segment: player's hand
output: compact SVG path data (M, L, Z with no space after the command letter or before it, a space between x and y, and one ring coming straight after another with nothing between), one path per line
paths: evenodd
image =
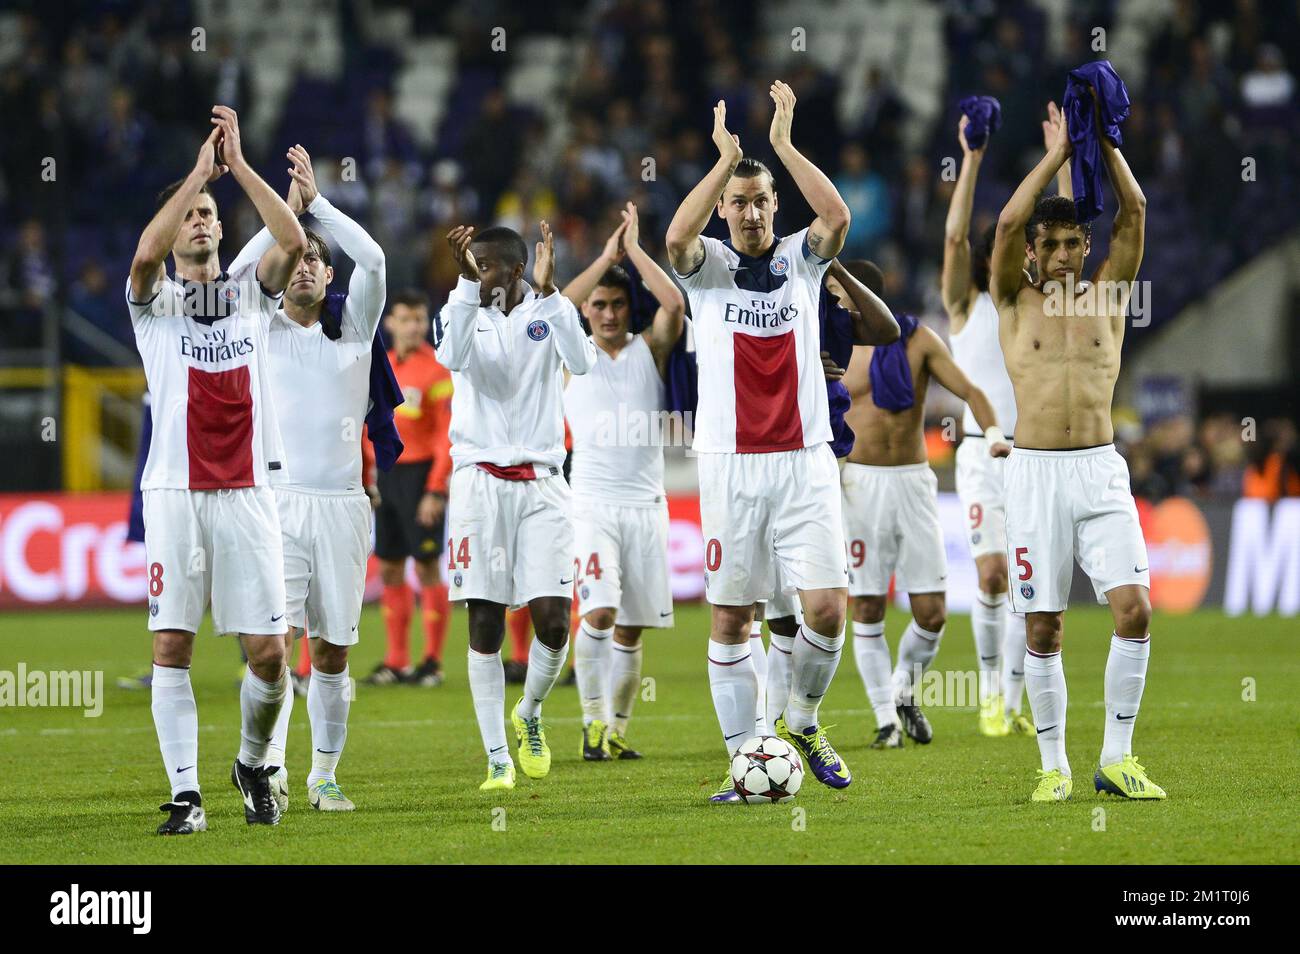
M825 378L829 381L839 381L845 375L846 370L837 366L830 356L829 352L822 351L820 352Z
M612 264L617 264L624 258L627 226L626 213L623 213L623 220L617 228L611 233L604 246L602 253L602 258Z
M1049 152L1058 152L1068 159L1072 154L1073 148L1069 137L1067 120L1065 115L1053 102L1049 104L1049 120L1044 123L1045 142ZM1047 127L1049 123L1054 127L1051 140L1047 140Z
M958 129L958 140L964 156L976 155L981 157L987 144L987 138L984 146L977 149L972 148L967 141L966 136L966 130L969 124L969 118L964 114L959 118Z
M997 442L990 445L989 452L991 457L996 458L1004 458L1008 457L1012 449L1010 444L1003 442Z
M771 85L769 94L775 104L775 108L769 134L772 146L776 149L791 145L791 133L794 107L796 99L792 89L785 83L778 80Z
M1048 117L1043 122L1043 146L1044 152L1052 152L1052 147L1056 144L1057 136L1060 132L1062 116L1061 109L1057 107L1056 100L1048 104Z
M718 149L721 157L732 162L738 162L743 155L738 137L727 130L726 125L726 110L725 101L719 100L714 109L714 121L712 135L713 142Z
M639 246L639 220L637 207L631 200L625 204L625 209L620 212L624 224L623 241L623 248L626 249Z
M452 251L453 257L460 270L460 274L468 280L478 282L480 278L477 263L469 247L475 231L474 226L456 226L447 235L447 239Z
M533 274L535 284L542 289L542 294L547 295L554 291L554 245L553 234L547 221L541 220L540 225L542 240L536 243L535 250L535 261Z
M229 171L228 166L222 164L217 152L217 146L222 132L218 129L213 129L209 136L202 145L199 150L194 169L195 173L202 176L207 183L215 182L222 175Z
M309 154L299 143L288 150L286 155L293 164L288 171L294 184L298 186L299 194L303 209L307 208L319 194L319 192Z
M219 153L221 161L232 169L246 164L242 151L242 144L238 121L237 113L229 107L215 104L212 108L212 122L220 132Z
M416 520L420 525L427 527L434 527L442 516L445 509L445 501L441 495L430 492L426 492L421 498L417 507Z
M382 499L377 485L369 485L364 488L365 493L369 500L372 510L378 510L381 504Z

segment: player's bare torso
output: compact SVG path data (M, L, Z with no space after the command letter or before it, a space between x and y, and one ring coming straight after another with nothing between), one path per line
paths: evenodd
M1072 301L1045 295L1038 287L1025 283L1014 300L999 307L1000 341L1018 407L1016 442L1019 447L1049 449L1083 448L1112 442L1111 403L1120 365L1125 301L1107 302L1106 296L1090 291L1091 285L1077 291Z
M927 462L927 456L924 438L924 403L930 377L925 358L925 336L922 328L918 328L907 343L907 354L913 382L914 400L913 406L898 413L879 408L873 401L868 377L864 390L855 390L850 408L844 418L855 434L854 446L848 457L848 462L874 466L897 466ZM869 360L874 349L870 347L855 348L854 361Z

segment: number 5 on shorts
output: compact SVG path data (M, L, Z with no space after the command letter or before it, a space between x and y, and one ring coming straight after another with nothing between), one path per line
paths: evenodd
M1028 547L1018 547L1015 551L1015 561L1018 568L1020 568L1021 572L1018 578L1021 581L1029 580L1032 576L1033 570L1032 565L1024 557L1028 551Z

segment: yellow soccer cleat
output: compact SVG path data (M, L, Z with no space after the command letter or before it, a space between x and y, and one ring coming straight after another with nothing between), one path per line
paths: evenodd
M1066 776L1059 769L1047 772L1039 770L1038 775L1038 784L1031 796L1031 801L1038 802L1063 801L1070 799L1072 791L1072 780L1070 776Z
M594 720L583 727L581 749L580 753L582 758L587 761L607 761L611 759L612 754L607 725L601 720Z
M487 779L479 787L481 791L510 790L515 789L515 768L513 762L489 762Z
M1000 737L1008 735L1011 731L1003 714L1004 700L1002 694L989 697L980 707L979 716L979 730L982 735L988 737Z
M518 746L517 752L524 774L533 779L543 779L549 772L551 761L551 754L541 724L540 716L529 719L522 718L518 713L519 707L523 700L522 696L511 712L511 722L515 732Z
M1166 791L1149 779L1143 766L1139 764L1135 756L1128 754L1121 762L1099 767L1095 772L1094 781L1096 791L1131 799L1159 800L1167 798Z
M1021 712L1008 712L1005 717L1008 733L1015 735L1036 736L1036 728L1030 719Z

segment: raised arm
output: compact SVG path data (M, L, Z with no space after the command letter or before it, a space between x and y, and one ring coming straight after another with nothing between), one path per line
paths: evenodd
M853 308L846 309L852 316L855 334L854 343L858 345L889 344L899 339L900 327L888 306L873 292L853 276L836 258L828 268L827 273L837 281L849 296Z
M1114 216L1108 257L1099 268L1096 276L1097 280L1127 283L1135 279L1143 256L1146 207L1145 197L1124 157L1105 135L1099 134L1102 155L1109 179L1116 194L1117 208Z
M547 221L540 222L541 240L535 244L534 281L541 291L543 307L538 314L549 321L554 331L552 338L556 351L564 365L573 374L582 375L590 371L597 359L595 346L582 327L579 314L573 302L562 294L558 294L554 281L554 252L553 235Z
M726 129L726 102L719 100L714 109L713 140L719 151L719 159L702 180L685 197L669 225L666 236L666 245L670 264L678 274L687 275L699 267L704 258L704 248L700 237L742 155L738 138Z
M348 309L362 321L372 338L383 313L386 297L385 255L378 243L354 220L333 206L318 190L309 154L301 145L295 145L286 153L292 164L290 174L297 189L297 204L315 217L323 229L337 241L341 249L355 263L349 282Z
M775 81L768 92L776 105L770 131L770 140L777 156L790 174L799 190L816 216L808 232L807 240L810 251L824 260L833 258L841 251L850 226L850 211L830 179L792 146L791 135L793 113L796 100L792 89L782 81Z
M952 358L951 354L936 333L923 325L914 332L924 338L926 367L935 379L955 396L968 404L977 423L989 443L990 456L1005 457L1010 453L1010 447L1001 430L991 403L983 391L973 384Z
M1019 185L999 215L990 266L990 290L995 302L1000 305L1013 301L1026 279L1023 272L1024 254L1024 228L1032 214L1037 199L1070 156L1072 148L1068 136L1067 124L1063 116L1052 148Z
M971 253L969 237L975 187L985 148L972 149L966 141L965 130L970 121L964 114L959 121L957 136L962 153L962 161L956 184L949 205L945 226L945 239L941 278L941 289L943 304L955 333L960 330L967 317L972 286L970 265Z
M131 297L135 302L144 302L154 295L156 285L163 272L166 259L174 246L189 210L204 185L217 179L229 169L218 161L216 145L221 136L220 129L214 129L200 148L195 165L180 187L157 212L141 234L130 268Z
M626 223L624 220L608 237L601 254L591 264L568 283L560 293L579 309L590 296L607 270L620 263L624 257L623 240Z
M296 216L286 203L252 168L243 156L237 113L228 107L218 105L213 107L212 121L219 131L222 155L232 174L254 206L277 244L262 257L257 269L258 280L269 293L277 294L285 288L293 268L306 248L306 238Z
M643 333L661 375L665 372L668 357L682 334L685 316L685 300L679 288L646 251L639 245L639 220L637 206L629 201L621 213L624 227L623 246L629 259L635 266L646 288L658 304L651 326Z
M452 371L461 371L468 365L472 351L478 312L480 305L480 277L476 261L469 247L475 231L473 226L456 226L447 234L453 257L460 269L460 278L435 321L434 336L435 355L440 364Z

